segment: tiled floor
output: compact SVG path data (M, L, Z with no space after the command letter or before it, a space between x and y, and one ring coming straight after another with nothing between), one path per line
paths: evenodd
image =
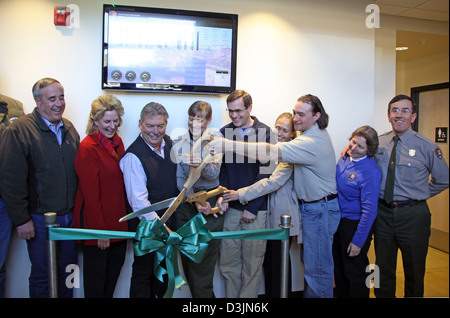
M426 266L424 298L449 297L449 254L439 250L429 247ZM399 252L397 262L397 282L396 297L400 298L404 298L404 284L403 267L400 250ZM373 241L369 253L369 259L371 264L375 264L375 255L373 245ZM374 297L373 288L371 291L371 297Z

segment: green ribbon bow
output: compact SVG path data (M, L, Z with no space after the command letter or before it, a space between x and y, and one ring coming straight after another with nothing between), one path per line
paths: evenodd
M163 298L171 297L175 287L179 288L186 283L181 276L178 269L178 261L176 250L178 250L196 263L200 263L206 253L208 246L208 242L213 238L209 230L203 227L207 222L201 214L197 214L180 228L177 232L168 232L164 225L157 219L152 221L142 218L137 229L135 238L134 249L135 255L140 256L152 252L156 252L154 272L156 277L162 282L164 282L163 275L168 273L168 288ZM162 263L164 260L167 268L163 268Z

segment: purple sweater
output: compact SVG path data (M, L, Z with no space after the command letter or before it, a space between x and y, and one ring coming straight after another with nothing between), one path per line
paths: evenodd
M337 189L341 215L341 218L346 218L352 220L360 220L356 232L353 237L352 243L360 248L364 245L377 214L377 208L381 178L381 174L375 161L371 157L367 157L357 162L351 161L348 156L344 161L341 157L337 165L336 172Z

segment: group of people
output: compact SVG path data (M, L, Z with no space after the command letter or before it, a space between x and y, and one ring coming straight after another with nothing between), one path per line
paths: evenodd
M297 100L291 113L283 113L275 121L275 131L252 115L253 103L250 94L242 90L233 91L226 100L230 123L217 132L208 127L212 119L211 104L198 100L188 108L187 133L172 140L166 133L169 115L165 107L152 101L143 107L139 121L140 134L126 150L118 132L124 113L122 102L112 95L102 95L92 102L86 130L87 135L82 141L72 123L63 116L65 106L64 87L55 79L45 78L36 82L32 90L36 106L32 113L24 116L22 104L0 94L0 238L0 267L0 293L4 291L4 265L13 226L19 238L26 240L32 267L29 282L30 297L48 297L48 287L44 212L56 212L58 226L117 231L135 231L141 217L152 221L163 216L164 209L147 213L126 223L117 221L123 216L179 194L189 176L190 169L196 168L207 155L214 157L203 169L200 177L185 195L216 189L219 185L228 189L222 194L208 199L206 204L183 202L165 224L171 230L177 230L198 213L202 213L211 232L277 228L282 214L291 215L291 242L301 244L305 284L304 297L370 297L366 283L367 253L374 233L376 262L380 270L380 287L374 290L377 297L395 297L395 272L397 249L402 251L405 274L405 296L423 296L423 282L431 217L425 200L448 188L448 167L440 149L433 143L410 128L417 115L416 105L408 96L398 95L388 105L388 116L393 131L379 136L373 128L366 125L355 130L337 165L333 146L327 128L329 118L319 98L306 94ZM210 241L204 259L198 264L181 253L183 270L193 298L214 298L213 278L217 261L224 278L227 298L256 298L264 274L266 295L279 298L280 280L280 241L225 239ZM83 253L84 297L113 297L116 285L126 254L127 240L98 239L75 242L70 240L58 242L58 297L73 297L73 291L66 286L66 265L77 264L77 242ZM130 298L162 297L167 289L167 279L160 281L154 272L155 252L134 257L130 287ZM196 152L189 152L198 139L202 144ZM220 213L212 212L216 206Z
M365 126L356 129L351 135L349 145L343 151L336 167L333 145L326 129L328 122L328 115L318 97L311 95L305 95L299 98L293 109L293 119L294 129L302 134L291 141L274 144L264 143L250 143L244 144L224 138L215 140L210 144L212 153L229 152L243 154L255 160L289 163L293 165L293 189L299 202L303 243L302 258L305 268L305 297L369 297L367 264L369 264L367 253L373 233L380 285L375 290L375 297L395 297L397 252L401 250L405 275L405 297L423 297L426 258L430 233L431 215L426 200L449 187L449 170L440 148L432 141L412 130L412 123L417 119L417 104L407 95L397 95L389 102L387 112L393 130L379 136L373 128Z

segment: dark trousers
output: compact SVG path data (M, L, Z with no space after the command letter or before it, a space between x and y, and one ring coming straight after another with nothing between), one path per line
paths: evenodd
M370 290L366 285L366 278L370 274L366 273L366 268L369 264L369 260L367 255L372 239L372 231L370 232L366 241L360 252L357 256L350 257L347 252L348 247L351 242L359 224L359 220L353 220L342 218L333 239L333 251L335 282L335 296L339 298L369 298L370 294Z
M162 298L167 290L168 280L167 275L163 276L165 282L161 282L154 274L154 265L156 252L153 252L140 256L135 255L132 267L132 273L130 285L130 298ZM176 219L174 215L167 220L166 225L172 230L176 228ZM130 232L131 231L136 231L137 225L140 219L136 218L128 222ZM160 265L166 268L165 261L163 260Z
M135 256L134 261L132 267L132 273L130 291L130 298L162 298L164 294L167 289L167 278L163 283L155 276L154 271L154 264L156 252L152 252L141 256ZM161 265L165 266L164 260Z
M103 250L99 249L97 245L91 246L82 245L83 257L83 274L85 298L111 298L113 297L117 281L119 277L123 263L124 263L127 245L127 240L116 242L111 243L107 249Z
M48 271L47 252L47 230L45 226L45 220L44 215L39 215L31 214L35 229L35 237L27 241L28 252L31 263L31 271L29 279L29 288L30 298L45 298L49 297ZM78 265L78 257L76 243L72 240L62 240L56 242L57 273L58 287L57 285L58 298L73 298L73 289L67 286L66 280L70 274L70 271L65 272L68 265ZM65 215L57 216L56 223L61 227L73 228L72 212Z
M6 210L6 207L3 200L0 197L0 298L4 298L5 287L6 271L5 264L9 249L10 241L13 228L11 220L10 220Z
M270 298L280 298L281 294L281 265L282 243L280 240L267 240L266 250L263 265L264 271L265 293L265 297ZM291 277L291 273L292 267L290 261L290 257L287 258L289 263L287 277L288 285L288 297L292 297ZM289 237L289 241L288 250L291 243L292 243L293 237Z
M180 253L183 266L184 273L193 298L214 298L213 283L216 262L220 252L221 240L214 239L209 242L206 254L200 263L196 263L187 257L182 253ZM177 210L177 225L180 227L188 221L198 213L197 209L191 203L182 203ZM204 216L207 222L205 226L210 232L218 232L223 230L224 218L222 215L218 214L217 219L212 215ZM217 197L207 199L212 208L214 207L217 199Z
M403 263L405 279L405 297L423 297L424 287L424 280L431 222L431 215L426 200L414 205L395 209L390 208L381 203L378 204L378 213L375 225L374 241L375 245L376 260L376 264L379 268L380 274L380 287L375 289L375 293L376 297L395 297L396 285L396 269L398 248L401 251Z

